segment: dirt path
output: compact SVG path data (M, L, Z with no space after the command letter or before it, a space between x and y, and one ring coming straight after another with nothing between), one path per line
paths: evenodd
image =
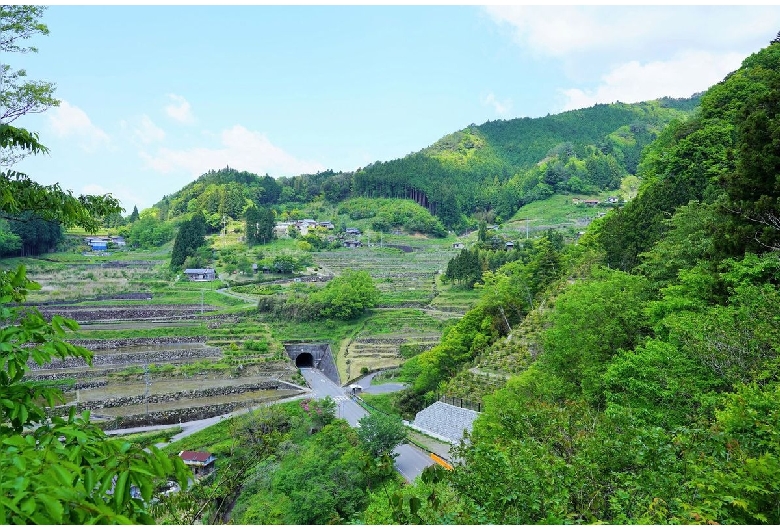
M221 288L216 290L218 293L238 299L242 300L250 304L257 304L258 300L247 295L238 294L231 291L227 288Z

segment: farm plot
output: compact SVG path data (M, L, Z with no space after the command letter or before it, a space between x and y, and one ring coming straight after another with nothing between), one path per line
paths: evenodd
M442 321L429 315L427 311L419 309L385 309L375 311L374 315L365 320L361 328L352 337L343 342L337 356L336 363L342 381L350 381L367 372L400 366L404 360L400 353L400 345L412 343L426 349L439 342L443 325Z
M45 314L60 314L80 321L103 322L92 326L103 328L121 324L125 329L81 329L72 335L70 341L94 351L91 366L79 359L54 360L43 366L31 365L32 379L54 381L68 388L66 399L81 410L93 411L105 420L113 419L125 426L163 423L175 419L207 417L297 394L303 391L288 383L297 379L297 371L283 352L283 347L272 339L268 327L240 313L215 315L217 307L193 304L166 305L129 302L109 305L89 304L40 307ZM175 327L149 328L150 321L185 319L191 327L179 336Z
M347 249L315 253L313 257L317 264L327 272L339 274L346 269L365 270L372 276L381 294L380 307L421 307L429 304L434 296L434 276L445 268L448 261L454 255L453 251L437 249L426 249L419 251L405 252L395 248L386 248L371 247L367 248Z
M27 265L28 278L42 285L40 291L31 291L28 296L28 302L37 303L54 300L70 300L135 291L149 291L152 284L159 282L167 274L164 266L165 262L158 260L119 262L88 260L76 262L50 260L35 260Z

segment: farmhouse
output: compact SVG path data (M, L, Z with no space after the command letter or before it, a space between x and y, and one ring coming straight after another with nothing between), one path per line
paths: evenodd
M345 233L345 234L350 235L360 235L361 233L361 231L359 229L355 228L346 228Z
M592 207L597 206L600 202L599 200L589 199L581 202L587 206L591 206Z
M210 281L216 279L216 273L214 269L207 268L205 269L185 269L184 273L190 281Z
M355 240L348 240L344 241L344 246L348 248L357 248L362 246L362 242Z
M193 472L195 478L206 476L214 470L216 458L211 453L195 451L181 451L179 454L183 461Z

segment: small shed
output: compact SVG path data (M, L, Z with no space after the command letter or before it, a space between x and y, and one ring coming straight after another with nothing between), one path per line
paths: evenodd
M184 273L190 281L211 281L216 279L216 273L214 269L208 268L203 269L185 269Z
M196 478L205 476L209 474L214 470L216 458L211 453L196 451L181 451L179 454L185 464L192 470L194 475Z
M354 248L361 247L362 243L360 241L354 240L347 240L345 241L344 242L344 246L348 248Z
M352 395L356 395L362 392L364 388L360 385L356 384L352 384L349 386L350 392Z
M461 249L465 248L465 247L464 243L460 242L457 242L452 244L452 248L455 249Z

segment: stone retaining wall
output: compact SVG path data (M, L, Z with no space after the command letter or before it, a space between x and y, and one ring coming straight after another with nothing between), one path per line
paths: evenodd
M186 360L206 358L221 357L222 353L221 348L206 347L195 349L165 350L154 350L146 352L132 353L122 353L99 355L95 355L92 360L92 366L121 365L120 366L169 363L175 360ZM82 358L72 358L58 359L40 366L33 361L28 361L28 365L32 371L89 367Z
M191 337L153 337L118 339L74 339L66 341L71 344L84 347L91 350L114 350L125 347L146 346L157 346L173 344L182 344L205 343L208 337L203 336L193 336Z
M55 306L70 305L83 302L90 301L123 300L151 300L154 295L150 292L133 292L131 293L119 293L80 298L67 300L65 299L51 300L36 302L24 302L24 306Z
M178 423L204 419L226 414L242 409L261 405L269 400L251 399L241 401L164 411L159 411L123 417L118 417L101 425L104 430L111 430L153 425L172 425ZM290 396L304 392L296 388L290 391Z
M54 315L58 315L75 320L79 323L110 320L145 320L158 318L179 319L199 315L201 311L201 305L183 305L179 306L133 306L111 307L84 307L62 306L50 306L39 308L42 315L48 319ZM203 311L214 311L216 307L203 305Z
M397 337L395 338L356 338L353 342L357 344L402 344L408 341L408 338Z
M106 399L80 402L76 405L78 413L84 410L97 410L108 408L137 405L148 403L171 403L185 400L239 394L261 390L275 390L280 388L294 390L299 390L295 387L285 382L277 380L262 381L263 382L231 386L216 387L196 390L188 390L165 394L155 394L147 396L142 395L111 398ZM51 410L54 415L66 414L71 406L59 406Z

